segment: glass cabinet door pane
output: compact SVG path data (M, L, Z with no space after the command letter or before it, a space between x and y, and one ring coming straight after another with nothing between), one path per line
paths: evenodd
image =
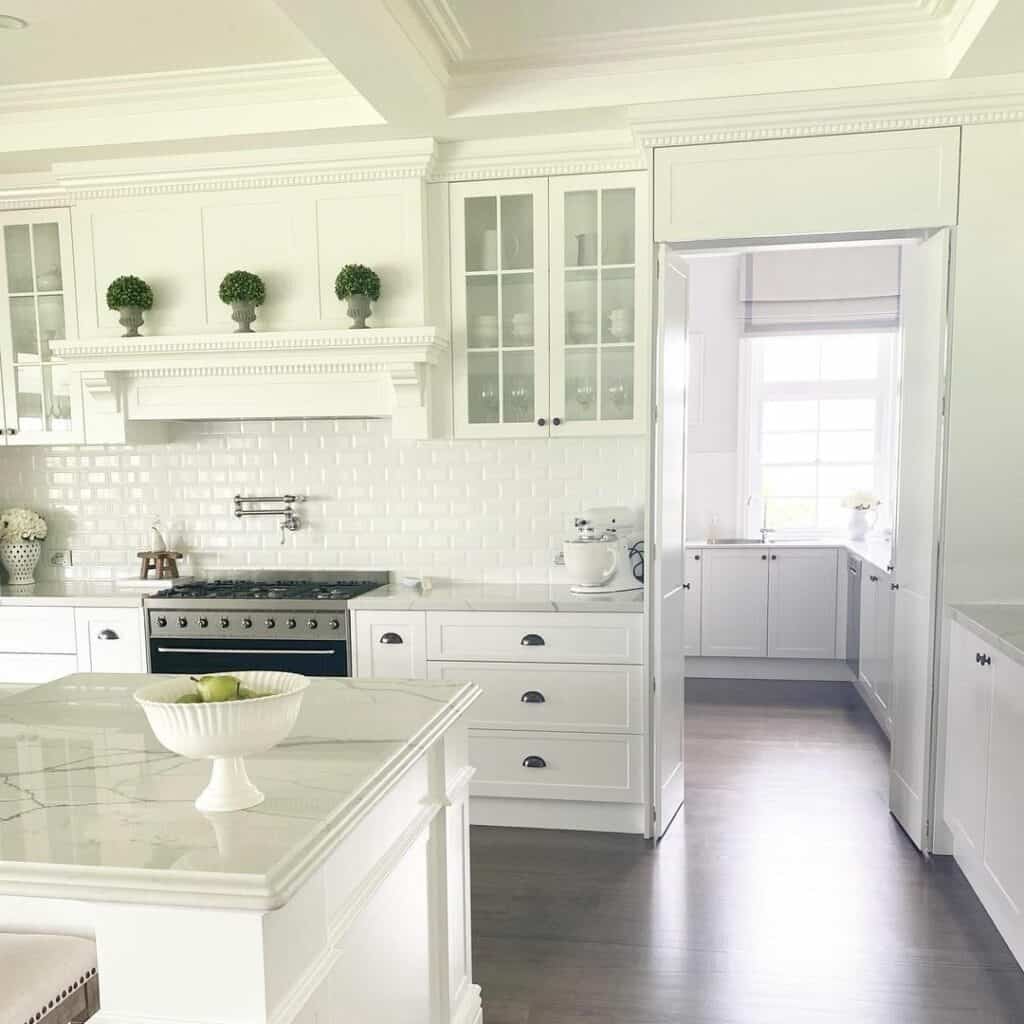
M565 267L574 267L595 266L598 261L598 193L594 190L570 192L565 195L564 215L565 251Z
M498 282L497 275L483 275L466 278L466 288L467 344L469 348L496 348L499 343Z
M59 291L63 288L60 251L59 230L57 223L39 223L32 226L32 234L35 264L35 289L39 292L48 292Z
M46 361L52 358L49 346L50 341L65 338L65 322L63 296L59 294L39 296L37 300L40 349L42 359Z
M608 189L602 191L602 233L601 244L603 265L635 264L635 189L627 189Z
M601 420L632 420L634 411L634 350L632 346L618 348L607 348L602 351Z
M465 267L468 272L495 272L498 268L497 200L494 196L466 198L464 207L465 217Z
M15 395L17 406L17 429L22 432L67 431L71 429L70 375L66 367L58 365L17 366L15 373Z
M533 265L533 197L529 194L507 195L501 197L501 269L506 270L531 269Z
M632 268L602 269L602 285L601 289L602 303L602 344L632 344L634 331L634 272Z
M498 423L500 419L499 357L498 352L469 352L468 357L468 422L475 424Z
M533 353L528 350L504 352L502 356L503 396L503 423L524 423L534 420L535 400Z
M567 421L592 421L598 418L598 409L597 349L593 348L577 348L566 352L565 381L565 413Z
M14 296L9 299L10 316L14 358L16 363L38 362L40 357L38 341L35 298L31 296Z
M565 336L567 345L592 345L597 343L597 326L598 280L596 270L568 270L565 275Z
M33 291L33 275L30 244L29 225L9 225L4 227L4 239L7 274L7 290L11 293L24 293Z
M533 273L502 274L502 347L507 348L528 348L534 345L534 324L533 320L534 300Z

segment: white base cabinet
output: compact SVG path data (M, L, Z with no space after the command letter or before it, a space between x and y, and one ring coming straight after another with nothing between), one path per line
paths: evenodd
M700 656L702 652L701 638L702 616L702 552L686 551L685 566L686 580L684 584L685 591L684 606L684 637L683 650L686 657Z
M75 608L76 643L78 658L78 672L139 673L146 671L146 661L144 620L141 608Z
M951 623L944 804L945 821L953 833L955 858L1018 961L1024 964L1024 815L1024 743L1024 668L957 622Z
M767 657L768 596L768 551L724 548L704 551L702 573L701 654L706 657Z
M862 571L860 615L860 648L858 690L881 727L889 735L892 730L892 674L894 602L889 575L865 562Z
M426 638L426 613L414 611L391 611L357 610L353 616L352 638L355 646L354 673L357 677L422 679L427 678Z
M830 659L836 657L836 624L838 589L837 572L837 553L835 549L786 549L772 550L769 555L767 656L773 658Z

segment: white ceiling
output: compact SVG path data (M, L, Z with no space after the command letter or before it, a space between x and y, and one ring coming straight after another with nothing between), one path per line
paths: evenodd
M0 0L0 13L18 16L30 22L28 30L0 32L0 85L29 83L296 60L321 57L320 52L270 0L49 0Z

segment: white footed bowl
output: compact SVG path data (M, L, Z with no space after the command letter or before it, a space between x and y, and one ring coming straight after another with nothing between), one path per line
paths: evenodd
M298 716L303 692L310 685L307 677L293 673L262 671L221 672L236 676L246 688L267 696L246 700L208 703L176 704L176 698L195 691L193 680L183 675L144 686L133 695L144 711L157 739L172 752L194 759L207 758L213 761L210 783L195 801L197 809L208 812L240 810L261 803L265 796L249 781L243 758L272 748L288 736Z

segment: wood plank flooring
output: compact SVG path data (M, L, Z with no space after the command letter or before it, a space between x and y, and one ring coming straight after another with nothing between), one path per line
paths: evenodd
M856 697L809 707L800 695L762 703L731 690L727 701L700 699L687 705L687 802L657 850L631 836L474 827L472 834L474 973L484 992L485 1024L1009 1024L1024 1023L1024 977L951 858L921 859L887 812L887 750L884 738Z

